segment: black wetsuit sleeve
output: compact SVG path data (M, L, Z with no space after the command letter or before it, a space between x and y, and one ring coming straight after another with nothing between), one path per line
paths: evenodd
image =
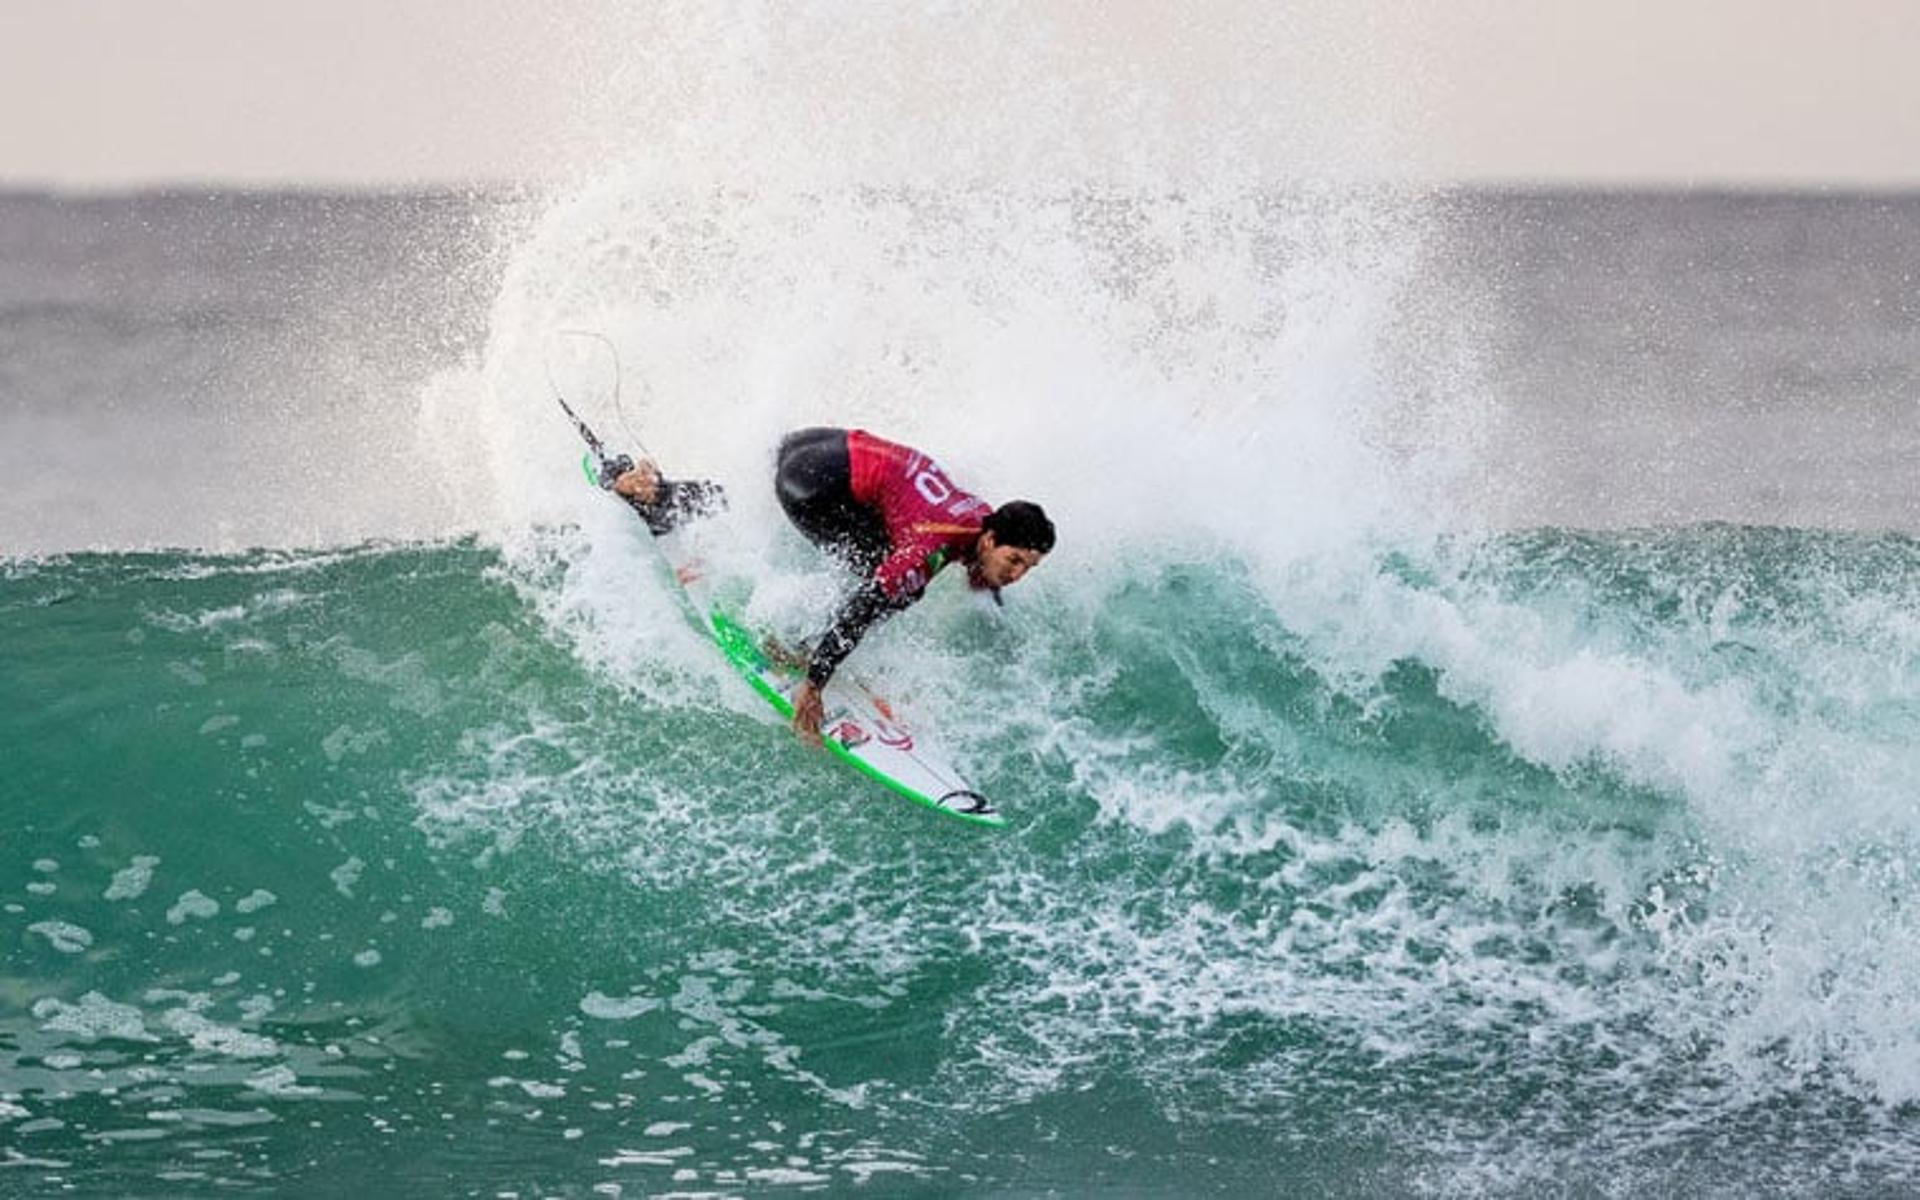
M654 536L665 534L691 519L714 513L726 509L725 491L718 484L708 481L671 481L662 479L655 500L650 504L633 497L626 497L627 502L646 523Z
M918 596L905 596L897 600L888 596L876 580L868 579L843 602L830 628L815 644L807 671L808 681L818 689L824 688L841 662L851 653L868 630L889 616L909 606Z

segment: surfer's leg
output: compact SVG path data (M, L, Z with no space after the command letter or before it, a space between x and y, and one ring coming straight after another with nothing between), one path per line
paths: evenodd
M718 512L728 507L724 491L717 483L706 481L674 481L658 478L656 471L651 500L642 499L640 495L623 493L622 497L646 523L654 535L664 535L690 520Z
M775 491L784 512L799 531L812 542L846 560L861 574L870 574L890 550L890 542L880 516L853 498L846 430L832 428L810 428L794 432L782 440L776 463Z
M720 512L727 507L725 492L719 484L703 480L672 481L663 479L660 483L658 496L650 511L643 509L642 514L655 534L664 533L690 520Z
M851 464L845 430L815 427L796 431L783 438L777 456L775 475L775 490L782 507L798 527L813 537L808 527L813 515L837 504L852 503Z

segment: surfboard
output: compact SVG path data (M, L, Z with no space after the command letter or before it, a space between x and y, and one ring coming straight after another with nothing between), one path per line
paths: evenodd
M1003 827L1006 818L955 769L944 752L920 732L909 728L889 699L879 690L843 668L823 690L822 746L838 760L895 794L954 819L978 826ZM706 569L681 530L655 535L643 520L641 527L656 549L690 622L708 637L745 680L784 720L793 717L794 697L805 679L805 659L787 652L765 633L755 631L717 599ZM581 465L596 487L610 475L605 461L597 471L591 453ZM598 453L597 440L588 443Z

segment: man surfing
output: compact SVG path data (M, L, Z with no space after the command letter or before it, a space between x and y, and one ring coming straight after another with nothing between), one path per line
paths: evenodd
M1020 499L995 507L954 485L929 455L864 431L822 427L798 430L781 441L773 484L783 510L802 535L842 560L862 580L842 602L826 632L810 642L805 682L794 698L793 729L817 746L825 708L821 693L835 671L871 627L920 599L933 576L950 563L964 564L970 586L989 591L998 603L1000 590L1019 581L1053 549L1055 528L1040 506ZM613 486L659 534L723 501L714 484L666 481L645 461L614 479Z

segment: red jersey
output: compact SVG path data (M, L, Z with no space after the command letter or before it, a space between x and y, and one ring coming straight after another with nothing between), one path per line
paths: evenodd
M956 487L930 457L913 448L881 439L863 430L849 430L847 438L853 499L882 515L893 549L875 572L874 580L888 597L895 600L917 596L947 561L970 558L992 505Z

